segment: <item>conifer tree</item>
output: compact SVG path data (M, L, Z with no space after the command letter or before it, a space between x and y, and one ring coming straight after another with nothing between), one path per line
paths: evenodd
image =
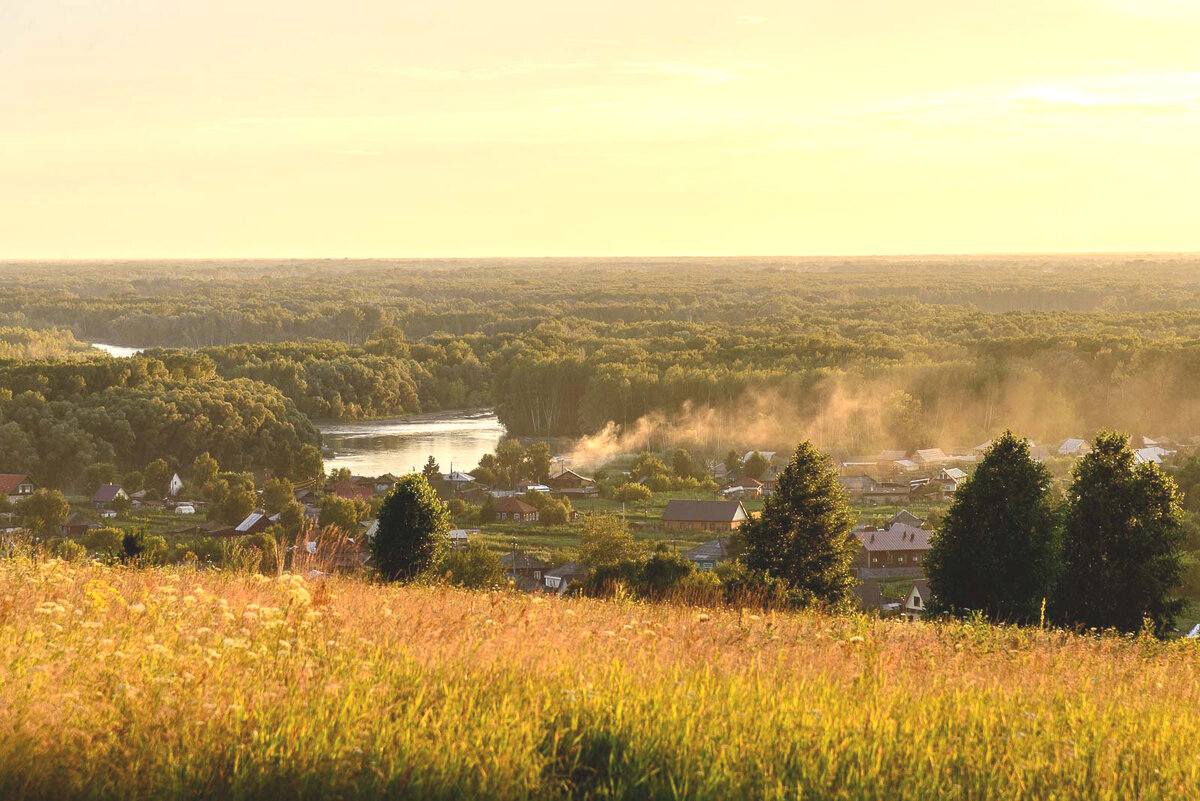
M1184 602L1170 596L1179 584L1183 571L1181 547L1184 539L1180 495L1174 481L1153 464L1137 464L1124 434L1102 431L1074 470L1072 484L1068 492L1068 512L1064 538L1064 564L1059 593L1059 613L1063 623L1131 632L1141 629L1147 617L1159 635L1168 632Z
M748 566L785 581L793 599L804 605L820 604L835 609L848 609L853 603L852 589L857 582L850 568L859 543L851 531L854 517L834 471L811 442L806 441L798 445L790 462L778 476L776 492L768 499L760 518L743 523L742 532L745 539L745 559Z
M385 499L378 518L378 530L370 544L374 566L385 579L395 580L412 578L435 563L446 549L446 534L450 525L450 515L446 506L439 498L422 474L409 474L400 479Z
M1059 566L1061 537L1059 516L1051 491L1051 475L1045 467L1031 459L1029 442L1008 430L992 443L972 476L958 491L934 541L926 564L935 609L982 612L990 618L1011 622L1038 621L1044 601L1051 598Z

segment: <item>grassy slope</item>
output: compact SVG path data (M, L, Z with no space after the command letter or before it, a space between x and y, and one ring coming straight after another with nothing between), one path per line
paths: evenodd
M757 615L669 607L368 585L347 580L320 585L223 573L123 569L8 560L0 567L0 797L113 798L189 797L536 797L609 794L622 797L708 797L763 796L933 798L1023 797L1181 797L1195 794L1200 777L1194 744L1200 739L1200 652L1193 643L1160 644L962 625L937 626L811 615Z

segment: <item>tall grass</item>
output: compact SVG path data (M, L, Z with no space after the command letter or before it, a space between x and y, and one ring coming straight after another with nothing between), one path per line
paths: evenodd
M1200 652L1193 644L956 624L907 624L869 619L745 612L373 585L345 578L322 581L171 569L145 570L12 559L0 565L0 798L428 798L627 797L980 798L984 797L1179 798L1200 791Z

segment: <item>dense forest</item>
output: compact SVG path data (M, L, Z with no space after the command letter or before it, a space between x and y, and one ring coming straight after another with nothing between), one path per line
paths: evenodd
M146 386L198 393L202 407L240 396L264 409L299 442L316 441L309 419L351 419L490 405L513 434L596 435L588 443L599 448L693 442L712 451L750 440L754 446L787 446L804 435L833 451L851 453L879 447L973 446L1008 425L1049 441L1113 426L1150 435L1200 434L1200 260L1194 257L1047 256L1014 258L653 260L337 261L0 265L0 325L7 326L8 358L28 361L3 368L4 420L27 390L80 411L134 400ZM99 381L88 365L41 367L45 359L78 359L79 341L151 348L139 362L146 384ZM269 457L240 447L220 461L256 466ZM141 455L114 453L116 461Z

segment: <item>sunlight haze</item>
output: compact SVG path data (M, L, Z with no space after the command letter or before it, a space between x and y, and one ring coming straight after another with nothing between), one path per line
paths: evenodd
M821 2L804 0L566 3L545 0L340 3L0 0L0 258L758 254L1196 250L1200 159L1200 3L1177 0L1017 0L1002 4L940 0Z

